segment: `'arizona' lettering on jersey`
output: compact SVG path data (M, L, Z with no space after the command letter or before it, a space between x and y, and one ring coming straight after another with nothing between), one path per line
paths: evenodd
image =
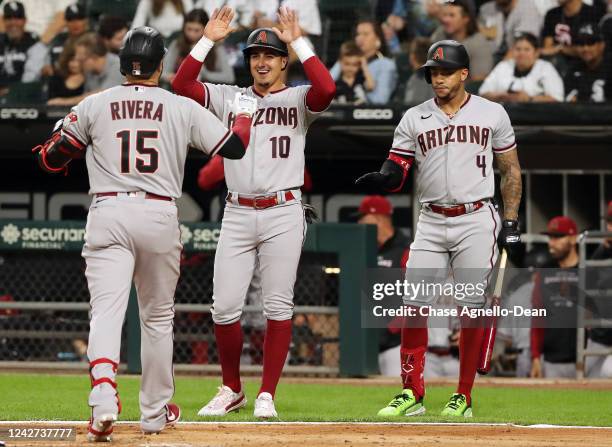
M408 110L403 117L395 131L391 152L406 157L414 157L417 171L417 184L418 196L421 203L454 204L469 203L494 196L493 153L502 153L516 148L515 137L508 115L501 105L471 94L455 116L449 117L439 108L434 98Z

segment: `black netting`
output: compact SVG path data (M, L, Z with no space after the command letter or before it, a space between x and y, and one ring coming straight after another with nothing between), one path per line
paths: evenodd
M0 360L39 361L73 361L86 360L86 344L89 324L87 303L89 298L84 272L85 264L78 252L22 252L0 252L0 301L38 303L69 303L80 306L79 310L35 309L0 309ZM295 365L338 367L338 273L336 256L331 254L304 253L301 259L295 289L295 312L292 344L288 364ZM210 311L196 311L181 309L181 305L212 305L212 284L214 253L185 253L181 263L181 275L176 294L177 311L175 321L175 360L177 364L217 364L218 360ZM266 322L261 312L260 297L256 290L249 293L242 320L245 336L242 363L261 366L264 335ZM122 361L127 362L125 332L122 350Z

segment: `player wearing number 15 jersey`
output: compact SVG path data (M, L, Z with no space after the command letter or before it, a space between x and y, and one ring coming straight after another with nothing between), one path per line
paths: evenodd
M293 290L306 227L300 190L304 177L304 152L307 129L318 114L327 108L335 94L334 82L324 65L314 54L302 36L295 12L280 8L279 20L284 30L263 28L253 31L249 37L244 52L245 61L254 79L254 85L245 89L233 86L203 84L196 80L206 56L216 41L224 38L230 31L229 24L233 15L232 8L224 7L212 15L204 30L204 36L181 65L172 85L175 92L192 98L227 123L233 122L234 116L227 103L239 91L258 100L258 109L253 118L250 144L244 159L224 162L226 182L229 190L215 259L212 315L222 371L223 383L217 395L197 413L202 416L221 416L245 406L246 400L241 384L239 368L243 342L240 317L257 260L260 269L263 307L267 322L264 346L263 379L255 405L254 416L264 418L277 416L273 398L289 349L292 328ZM288 44L292 45L312 85L292 88L285 87L281 77L288 65Z
M251 119L257 105L251 100L238 97L233 101L233 111L238 117L230 130L208 111L188 99L177 96L158 87L165 51L163 37L153 28L140 26L127 34L120 52L121 71L126 77L126 83L88 97L74 107L69 115L58 124L50 140L37 148L40 167L50 172L63 172L71 159L85 157L93 199L88 215L83 253L86 263L85 273L90 293L91 319L87 354L90 362L91 390L88 403L93 410L87 435L91 441L110 441L114 423L121 410L116 378L119 361L122 329L133 280L137 292L141 329L142 379L140 393L141 427L144 433L156 433L177 422L181 414L178 406L169 402L174 393L173 352L174 295L179 275L181 244L175 199L180 197L186 156L190 146L212 155L234 158L242 157L248 144Z

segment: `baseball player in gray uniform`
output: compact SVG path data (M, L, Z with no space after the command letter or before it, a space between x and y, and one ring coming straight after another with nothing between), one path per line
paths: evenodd
M88 399L92 412L88 433L91 441L110 441L114 423L121 410L116 380L120 351L121 332L133 279L137 291L141 325L141 343L142 377L140 394L141 428L145 433L156 433L177 422L180 417L180 407L169 402L174 393L173 366L173 340L174 294L179 275L179 259L182 248L175 200L180 196L188 147L193 146L208 154L237 159L243 156L248 145L251 118L256 109L256 100L239 94L230 107L236 119L230 131L214 115L191 100L179 97L158 87L165 49L162 36L151 27L141 27L128 32L120 53L122 74L126 76L126 83L83 99L58 125L50 140L37 148L40 165L49 172L63 172L72 159L85 156L93 200L88 215L83 253L86 263L86 276L90 293L91 317L88 352L92 388Z
M259 264L264 313L267 319L265 339L262 384L255 402L254 416L264 418L277 416L274 401L274 395L289 349L292 327L293 291L306 225L300 190L304 177L304 151L306 132L317 115L328 107L335 95L335 84L325 66L315 55L303 37L296 14L287 8L280 8L279 19L282 29L259 28L251 33L243 53L255 84L245 89L233 86L197 82L203 61L215 43L229 34L233 10L227 6L212 15L205 28L204 35L181 65L171 86L177 93L192 98L226 123L234 122L234 114L227 103L238 91L258 100L258 108L253 120L250 145L244 159L224 162L226 181L229 190L215 259L212 315L214 322L223 382L216 396L198 412L202 416L221 416L245 406L246 402L240 379L240 357L243 341L240 317L257 258ZM281 74L288 66L288 43L300 59L311 85L291 88L284 85Z
M451 268L456 283L487 284L498 254L496 239L507 248L521 241L517 219L521 192L521 178L514 134L509 118L502 106L466 92L464 86L469 74L469 58L465 47L456 41L444 40L432 45L428 53L428 59L422 68L434 91L435 97L407 111L396 128L392 148L380 171L363 175L356 182L391 191L401 190L411 165L417 164L417 194L422 207L406 271L408 281L417 283L433 274L436 280L444 280ZM404 297L404 303L415 307L416 317L406 318L401 337L401 363L403 391L378 413L382 416L423 414L425 410L423 399L425 392L423 373L427 343L427 315L422 315L418 307L429 304L433 296L421 295ZM459 386L441 413L445 416L469 417L472 413L471 396L484 330L483 324L470 324L470 317L461 319ZM495 157L500 172L504 219L501 223L497 211L491 201L494 195L493 161ZM484 307L486 296L474 288L473 293L455 301L459 307Z

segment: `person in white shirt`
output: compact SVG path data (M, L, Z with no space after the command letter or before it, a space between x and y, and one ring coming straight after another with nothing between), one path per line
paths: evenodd
M255 27L266 27L273 26L276 21L276 14L280 6L285 6L297 12L303 34L310 36L320 36L322 31L321 28L321 22L318 5L316 0L252 0L255 5L254 10L254 16L256 20Z
M533 0L492 0L485 3L480 7L479 16L480 32L493 44L496 55L499 59L504 59L509 56L516 37L522 33L529 32L539 37L543 21L544 13L540 13ZM556 7L556 0L553 0Z
M194 0L194 8L200 8L204 10L210 18L216 9L220 9L225 6L231 7L234 11L234 17L231 24L232 28L243 28L248 29L252 28L254 9L257 2L254 0Z
M132 24L132 29L146 25L155 28L161 33L164 38L168 38L174 33L182 29L184 15L193 9L193 0L140 0Z
M512 50L512 59L508 59L498 63L490 74L485 79L479 90L479 95L496 102L562 102L564 97L564 90L562 78L552 64L539 58L539 49L538 40L533 34L523 33L516 38Z

